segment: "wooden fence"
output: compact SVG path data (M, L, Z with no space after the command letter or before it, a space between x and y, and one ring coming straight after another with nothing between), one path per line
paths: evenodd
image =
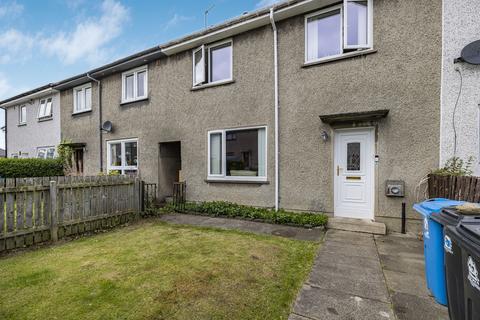
M0 251L13 249L47 241L55 241L62 238L96 230L110 228L137 218L141 209L141 184L138 178L123 176L97 176L93 177L61 177L39 178L0 179Z
M447 176L429 175L428 184L428 198L444 198L472 202L480 202L480 177L464 176Z

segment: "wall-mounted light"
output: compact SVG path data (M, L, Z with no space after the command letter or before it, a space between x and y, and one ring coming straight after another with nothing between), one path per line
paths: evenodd
M321 137L324 142L328 141L329 137L329 135L327 131L323 130L322 129L321 136Z

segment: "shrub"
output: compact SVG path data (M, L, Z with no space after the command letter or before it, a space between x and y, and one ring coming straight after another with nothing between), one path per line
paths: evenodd
M299 213L286 211L282 209L277 212L271 209L265 208L260 208L219 201L215 201L213 202L209 202L197 203L189 202L185 204L185 211L191 213L195 213L203 215L235 218L233 217L254 220L260 220L266 222L280 224L292 225L308 227L314 227L327 226L328 218L325 214ZM172 205L167 205L164 209L165 212L169 212L175 209Z
M38 159L34 158L28 159L0 158L0 178L12 178L33 177L56 176L64 176L63 161L59 159Z
M434 170L432 170L432 174L443 176L471 176L473 172L472 167L474 161L474 157L470 157L465 161L458 157L452 157L446 161L444 167Z

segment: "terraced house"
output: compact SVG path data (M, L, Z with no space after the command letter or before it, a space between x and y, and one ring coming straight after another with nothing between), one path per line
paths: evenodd
M400 230L401 204L405 201L409 209L414 201L414 188L424 175L439 164L440 97L442 1L388 0L298 0L284 2L270 8L247 14L221 24L145 51L55 84L54 89L60 92L62 138L70 139L76 149L75 160L77 173L88 175L115 170L125 174L137 173L146 181L158 183L160 199L172 194L172 182L179 179L187 181L189 201L222 200L258 206L331 213L335 216L371 220L384 223L392 230ZM416 215L410 209L407 216L410 230L417 227Z
M55 157L56 152L56 148L60 141L60 95L50 84L24 93L1 102L0 107L4 108L6 116L6 156L13 158L41 158L46 159Z

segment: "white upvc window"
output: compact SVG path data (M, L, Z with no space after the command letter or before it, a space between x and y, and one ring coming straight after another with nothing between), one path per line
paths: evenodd
M27 118L27 109L26 105L21 105L19 109L19 124L21 125L26 124Z
M47 118L52 116L52 98L48 98L44 99L40 99L40 103L39 107L38 116L39 119L43 118Z
M126 103L144 99L148 98L148 67L147 65L122 73L122 103Z
M216 130L208 132L208 180L215 180L252 181L267 181L267 129L264 125L260 127L238 128L234 129Z
M108 167L107 165L108 172L117 171L122 174L136 174L138 169L138 139L128 139L122 140L108 141L107 146L107 159Z
M37 158L44 159L53 159L55 156L55 147L51 146L49 147L41 147L37 148Z
M337 5L305 16L305 63L320 61L340 56L352 51L370 49L373 47L373 0L343 0L343 4Z
M231 39L213 44L207 46L203 45L193 51L193 86L199 86L205 84L212 84L233 81L233 43Z
M79 86L73 89L74 108L73 113L80 113L84 112L89 111L92 109L92 87L91 83L90 83Z

